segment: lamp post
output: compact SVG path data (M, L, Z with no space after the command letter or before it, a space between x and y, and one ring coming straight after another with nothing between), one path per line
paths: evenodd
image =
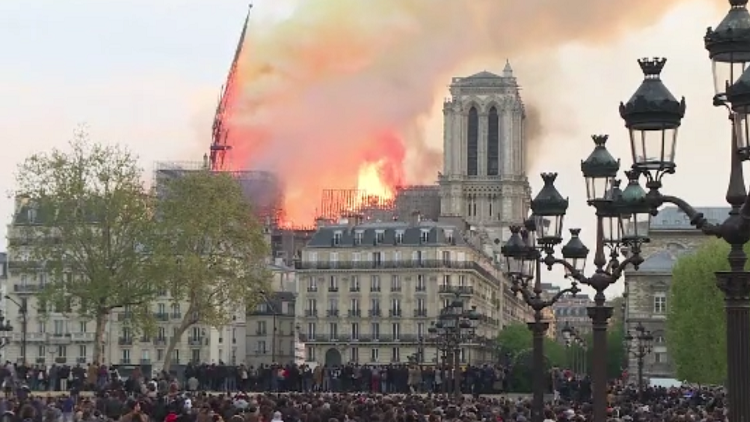
M13 328L9 320L8 321L0 310L0 332L5 333L13 332ZM3 340L0 345L0 349L4 348L9 342L8 336L3 335Z
M568 351L568 354L571 359L572 363L572 369L577 375L578 371L577 365L578 361L577 351L571 347L574 345L578 345L580 338L575 328L570 325L567 321L561 332L566 347Z
M448 355L452 357L451 365L454 372L453 383L453 393L457 396L461 396L461 376L460 365L461 345L468 342L474 338L476 326L479 319L479 315L476 310L476 305L469 308L466 307L464 301L460 298L460 294L458 291L453 301L446 307L442 309L437 321L432 324L428 331L433 336L436 343L441 344Z
M8 295L5 295L4 298L10 301L15 304L19 308L19 312L21 315L22 320L22 324L21 355L22 360L25 365L26 363L26 348L27 344L28 318L28 310L26 304L26 300L20 303Z
M529 219L523 229L519 227L511 227L512 237L502 246L501 251L506 258L506 272L510 279L513 293L517 295L521 295L526 304L534 311L533 320L527 324L529 329L532 333L533 367L532 383L533 391L532 422L542 422L544 418L544 393L546 384L544 358L544 336L549 327L549 322L543 319L543 310L554 305L560 298L567 294L576 295L579 291L576 281L572 283L571 287L560 291L550 298L544 298L540 275L543 249L537 245L536 233L538 226L544 226L545 222ZM546 204L537 201L541 196L553 200L547 204L549 211L556 211L560 209L567 210L567 203L550 183L551 189L543 190L535 200L538 208ZM584 256L589 252L576 236L577 243L573 241L573 247L578 248L578 254ZM548 180L554 181L555 175L542 175L545 179L545 188ZM529 285L533 279L534 283ZM541 230L542 235L546 234Z
M531 203L532 216L525 223L524 228L512 227L510 238L504 246L503 254L507 260L507 271L511 279L519 277L533 278L537 263L544 264L549 270L558 264L565 269L566 277L595 290L594 305L587 309L593 327L593 381L594 421L603 421L607 420L607 328L614 309L606 304L605 290L622 276L624 270L632 265L636 270L643 260L640 254L642 244L648 241L648 223L650 218L651 208L646 200L646 193L638 183L641 173L636 171L625 172L629 182L624 190L619 189L619 182L616 178L620 165L606 149L607 135L593 135L595 149L581 164L581 169L586 182L588 204L596 209L596 242L594 260L595 269L591 277L583 274L588 251L579 237L580 229L570 229L570 240L562 248L562 259L555 257L555 248L562 243L563 222L568 206L568 200L561 195L554 186L557 173L542 173L544 186ZM620 262L621 245L627 247L630 253Z
M627 333L624 340L625 340L628 353L637 359L637 379L639 396L642 395L644 388L644 379L643 375L644 361L645 357L652 352L654 346L652 346L654 338L650 331L647 330L640 321L633 330Z

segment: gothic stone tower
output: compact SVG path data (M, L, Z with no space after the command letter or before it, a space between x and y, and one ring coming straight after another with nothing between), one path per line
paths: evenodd
M525 145L524 138L525 108L519 93L519 87L508 62L501 76L486 71L467 77L454 77L450 86L451 97L444 104L444 166L439 178L441 189L441 214L447 216L461 216L478 230L486 232L491 239L505 240L508 225L521 223L526 217L530 199L530 191L525 166Z

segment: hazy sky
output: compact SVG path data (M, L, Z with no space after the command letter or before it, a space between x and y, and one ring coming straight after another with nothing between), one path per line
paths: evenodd
M140 156L145 169L151 169L155 160L199 160L209 143L209 130L218 91L225 78L247 7L247 0L160 0L156 2L141 0L21 0L0 2L0 134L2 141L0 184L3 193L12 190L15 166L30 153L65 146L77 124L86 123L94 140L125 143ZM706 26L716 26L725 13L726 0L697 0L677 6L658 25L631 33L607 46L587 47L569 44L548 57L510 58L527 98L548 103L543 119L548 134L532 171L560 171L560 190L571 198L570 226L592 227L593 213L586 209L579 161L591 151L590 133L611 133L611 149L628 163L626 132L616 109L620 100L627 100L642 80L636 59L643 56L667 56L669 60L662 78L676 96L686 95L688 107L678 148L678 174L665 180L665 192L682 196L695 205L722 205L727 176L729 128L723 112L711 106L712 88L710 66L702 41ZM294 1L256 0L252 20L266 25L289 14ZM501 50L496 57L455 70L458 76L484 69L500 72L506 58ZM428 143L442 146L442 115L438 104L431 122ZM0 216L11 216L12 200L0 199ZM538 176L531 177L535 189L539 187ZM5 227L0 227L0 236L5 237Z

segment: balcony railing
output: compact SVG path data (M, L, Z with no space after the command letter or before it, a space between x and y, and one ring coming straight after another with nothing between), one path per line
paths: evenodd
M339 315L339 310L337 309L328 309L326 313L328 317L338 317Z
M370 292L380 292L381 290L380 286L371 286L370 288Z
M369 309L368 315L372 317L380 317L382 313L383 312L379 309L371 309L370 311Z
M389 310L389 315L392 317L400 317L402 316L402 312L401 309L393 309Z
M474 291L473 287L469 286L459 286L443 285L439 285L439 293L446 294L473 295Z
M417 317L427 317L427 309L415 309L414 312L414 316Z
M133 338L131 337L120 337L118 340L118 344L121 345L132 345L133 343Z
M361 310L359 309L352 309L348 310L348 316L351 317L360 317L361 315Z
M312 337L308 337L306 341L311 342L325 343L334 342L356 342L361 344L364 343L400 343L419 344L421 337L415 334L383 335L378 333L374 334L363 334L359 333L356 335L332 333L334 334L327 333L325 334L318 334Z
M164 346L166 345L168 340L167 339L166 337L155 337L153 340L154 345L160 346Z
M327 292L331 292L335 293L339 292L339 288L335 286L329 286L327 290L329 291Z
M426 292L427 288L426 289L426 285L418 285L415 287L415 291L418 292Z
M164 322L169 321L169 314L165 312L156 312L154 313L154 317L157 321L161 321Z
M317 317L317 310L313 309L308 309L306 310L305 311L305 316L308 317Z
M358 286L350 286L349 288L349 292L360 292L360 287Z
M400 292L402 291L402 287L400 286L391 286L390 291L393 292Z
M316 292L318 291L318 287L316 286L308 286L307 288L307 292Z
M489 279L496 280L501 272L500 268L492 268L487 264L488 269L474 261L429 260L400 260L396 261L383 261L379 262L365 261L341 261L331 262L317 261L295 262L295 268L301 270L330 270L334 269L343 270L391 269L443 269L466 270L472 270Z
M192 337L192 336L188 338L188 344L191 346L202 346L204 341L202 337Z
M38 292L42 290L42 285L38 284L14 284L13 287L13 291L20 294L25 293L34 293Z

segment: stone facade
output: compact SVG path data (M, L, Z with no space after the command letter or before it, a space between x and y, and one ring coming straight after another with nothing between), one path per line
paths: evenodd
M526 218L530 199L530 188L526 174L524 132L525 110L516 79L508 63L501 76L486 71L464 78L454 77L450 86L451 98L444 103L444 166L439 178L441 189L441 216L461 216L470 224L485 231L491 239L506 239L509 235L507 227L511 224L518 224Z
M645 358L644 373L645 377L674 377L674 372L665 340L666 336L667 312L669 304L669 293L673 266L681 255L692 252L709 238L691 226L688 217L675 207L668 207L661 210L657 216L652 219L650 227L650 236L651 242L643 247L642 254L645 260L638 271L628 270L625 275L626 325L631 328L640 322L654 335L653 352ZM711 222L719 222L725 219L729 208L699 208ZM637 360L631 356L629 360L629 373L635 374L637 370Z

